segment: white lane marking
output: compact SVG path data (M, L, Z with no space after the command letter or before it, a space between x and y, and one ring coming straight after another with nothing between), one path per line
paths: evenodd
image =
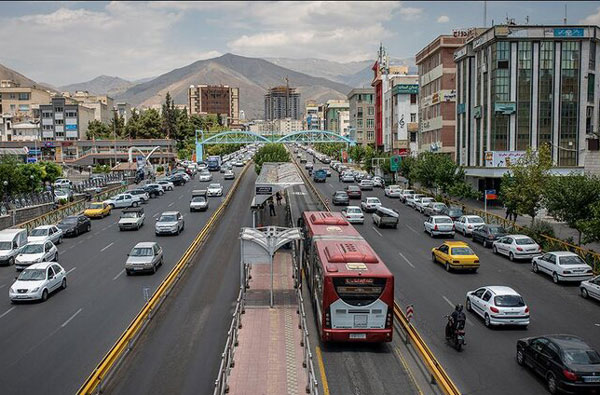
M383 236L373 225L372 228L379 236L383 237Z
M74 267L72 268L68 271L66 273L67 275L73 271L76 270L77 267Z
M455 304L452 303L446 296L442 295L442 297L451 307L455 308ZM466 323L472 326L474 326L474 324L468 319L466 319Z
M409 225L407 224L406 226L412 231L417 234L419 234L419 232L417 231Z
M6 285L7 284L2 284L1 286L0 284L0 289L5 287Z
M407 264L413 268L415 268L415 267L400 251L399 254L407 263Z
M8 310L2 314L0 315L0 319L7 315L9 313L17 307L15 306L12 307Z
M100 252L102 252L111 247L114 243L113 241L112 243L111 243L100 250Z
M113 281L120 277L125 271L125 269L122 269L113 279Z
M175 202L173 202L169 204L168 207L169 207L173 206Z
M153 218L157 217L159 215L158 211L157 213L153 215Z
M179 200L183 198L183 195L180 195L178 199Z
M63 328L72 320L82 311L82 308L81 308L76 312L68 319L61 325L61 328Z
M335 187L330 183L327 184L333 189L335 189Z

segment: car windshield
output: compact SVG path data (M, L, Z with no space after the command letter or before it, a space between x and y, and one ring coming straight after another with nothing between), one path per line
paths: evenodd
M440 209L446 206L445 205L444 203L434 203L433 206L433 208Z
M43 252L43 245L41 244L26 244L21 251L22 254L38 254Z
M137 248L133 248L130 254L130 256L136 257L147 256L151 256L153 255L153 251L152 248L139 248L135 247Z
M177 220L177 216L175 215L161 215L158 222L176 222Z
M192 197L192 202L204 202L207 200L203 197L194 197L193 199Z
M454 222L449 218L436 218L435 221L436 224L451 224Z
M575 255L568 255L570 256L566 256L560 257L560 265L579 265L586 264L579 256Z
M19 282L20 281L36 281L45 280L46 276L46 270L42 269L25 269L18 277Z
M496 306L503 307L521 307L525 306L525 304L521 296L517 295L499 295L494 298L494 302Z
M91 203L89 207L91 209L102 209L104 207L103 203Z
M358 187L354 186L349 186L348 189L348 191L360 191L360 189Z
M520 239L516 239L515 241L517 245L531 245L535 244L535 240L534 242L531 238L518 238Z
M450 255L474 255L474 252L468 247L455 247L453 248L452 249L452 254Z
M11 250L12 248L12 243L9 241L2 241L4 242L0 242L0 250Z
M493 226L488 228L490 233L493 234L506 234L506 230L502 227L493 227Z
M458 209L451 209L448 211L448 215L453 216L461 216L462 214L462 210Z
M594 350L582 350L579 349L575 350L565 350L562 352L563 356L563 360L569 364L586 365L596 365L600 364L600 355Z
M30 232L30 236L47 236L49 231L47 228L36 228L38 229L34 229Z
M137 217L137 213L135 212L124 212L121 214L121 218L135 218Z
M220 184L211 184L210 183L209 188L219 188L221 187Z

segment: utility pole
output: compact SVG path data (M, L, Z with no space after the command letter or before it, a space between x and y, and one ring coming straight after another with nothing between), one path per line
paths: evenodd
M564 6L564 15L563 24L566 25L567 23L567 3L565 3Z
M114 150L114 166L116 166L117 162L117 152L116 133L117 111L117 107L113 105L113 130Z
M483 26L484 28L487 27L487 2L488 1L484 0L484 4L483 19Z

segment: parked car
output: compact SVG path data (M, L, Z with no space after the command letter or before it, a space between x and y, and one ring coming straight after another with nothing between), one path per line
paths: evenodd
M511 261L519 259L530 259L541 254L541 247L532 239L528 236L524 235L507 235L495 241L492 248L494 253L508 256Z
M372 215L372 219L374 223L378 228L389 227L397 228L399 220L399 214L395 210L381 206L379 206Z
M432 202L425 207L423 213L427 216L437 215L441 215L441 212L447 207L444 203L438 202Z
M537 256L532 259L532 269L534 273L540 272L550 275L554 283L574 281L583 281L591 279L593 275L592 267L585 262L579 255L568 251L556 251L546 253L540 256Z
M77 236L84 232L89 232L91 229L91 223L90 219L83 215L75 215L66 217L57 224L57 227L63 231L64 236Z
M210 197L218 197L223 195L223 188L220 183L213 183L209 185L207 189L207 196Z
M362 190L373 190L374 186L374 185L373 181L369 179L364 178L360 180L359 184L359 188Z
M345 187L345 190L348 195L349 199L360 199L362 198L362 194L361 190L358 186L354 185L350 185Z
M141 203L148 203L150 197L149 195L144 189L140 188L138 189L129 190L128 193L134 196L140 197Z
M477 228L472 231L472 238L475 243L477 241L482 243L484 247L492 246L493 242L507 235L507 232L502 226L493 224L487 224Z
M225 172L223 178L224 176L224 180L233 180L235 177L235 175L233 171L229 170Z
M375 212L377 208L381 206L381 201L376 197L366 197L368 198L363 199L361 203L361 207L363 211L370 213Z
M414 190L408 189L403 189L399 197L400 201L401 201L404 203L406 203L406 199L416 193Z
M63 178L59 178L57 179L56 179L53 186L55 187L53 188L68 189L72 188L73 184L69 179Z
M168 181L172 182L174 186L180 186L185 184L186 183L186 179L184 178L183 174L174 174L168 178Z
M34 264L23 270L9 289L9 297L12 302L31 300L37 300L46 301L50 293L60 289L66 289L67 285L67 275L64 269L57 262L43 262Z
M184 221L183 217L180 212L176 211L168 211L162 213L157 220L155 226L155 235L170 234L177 234L181 233L184 229Z
M133 248L128 255L125 265L125 270L127 275L131 275L135 272L149 271L155 273L158 267L163 264L163 251L157 242L138 242Z
M413 209L416 205L417 200L418 200L426 196L422 194L413 194L406 197L405 202L408 207L413 207Z
M445 215L449 217L454 221L458 220L462 215L463 217L463 213L462 209L455 207L447 207L440 212L440 215Z
M399 198L401 194L402 190L399 185L388 185L390 186L385 187L384 192L385 196L392 198Z
M39 242L49 240L55 244L59 244L62 243L63 235L63 231L55 225L42 225L44 226L39 226L31 230L27 238L27 242Z
M348 222L353 223L363 224L364 222L364 215L360 207L358 206L348 206L347 208L343 209L342 208L341 214L342 213Z
M73 197L73 193L70 189L66 189L62 188L64 189L56 189L54 190L55 202L66 201L72 201Z
M165 191L170 191L174 190L174 185L171 181L162 179L164 180L161 180L157 181L157 184L161 185Z
M138 230L144 225L145 216L143 208L139 207L137 208L129 208L124 210L121 214L119 219L118 224L120 230L128 230L133 229Z
M90 218L103 218L111 214L111 207L108 203L102 202L93 202L89 204L88 208L84 210L84 215Z
M435 263L440 263L444 265L447 272L457 269L460 270L468 270L472 272L476 272L480 265L479 258L471 248L465 243L461 241L446 241L441 246L432 249L432 261Z
M467 310L476 314L483 318L486 327L505 325L517 325L526 328L530 322L530 312L521 295L511 288L506 286L485 286L473 291L467 292L465 306Z
M454 224L450 217L446 216L438 215L428 217L424 224L424 231L432 237L443 235L454 237L455 231Z
M349 204L349 197L346 191L337 191L333 193L332 199L332 203L334 206L337 205L344 205L348 206Z
M198 179L201 182L208 182L212 181L213 178L212 173L211 173L208 171L204 171L199 174Z
M139 206L141 201L140 197L132 195L128 193L122 193L103 201L113 209L116 208L122 208L135 207Z
M587 298L589 297L594 298L600 301L600 276L598 276L586 281L582 281L580 285L580 293L583 298Z
M525 338L518 340L516 350L516 360L519 365L529 367L545 380L548 390L552 395L562 391L570 393L588 391L600 391L600 354L577 336L564 334L557 334Z
M205 211L209 208L209 203L207 197L207 190L192 190L192 197L190 201L190 212L199 211Z
M164 190L162 186L163 185L158 184L150 183L152 184L147 184L143 187L144 191L146 191L151 198L153 197L155 198L160 196L164 194Z
M58 251L55 245L49 240L27 243L20 251L15 260L15 267L17 270L21 270L35 263L44 262L58 262Z
M416 201L415 201L414 205L416 210L422 213L424 213L424 209L430 205L428 204L434 203L435 199L431 197L424 197L420 199Z
M18 228L19 229L8 229L0 230L0 263L9 266L15 264L15 259L23 246L27 244L28 240L27 235L27 230Z
M466 237L471 235L474 229L476 229L485 225L485 223L482 218L476 215L462 215L455 223L456 231L463 234Z

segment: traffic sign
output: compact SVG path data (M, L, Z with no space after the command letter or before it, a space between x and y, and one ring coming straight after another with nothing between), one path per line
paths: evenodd
M496 200L497 198L497 194L495 189L491 189L489 190L485 190L485 198L488 200Z
M399 169L401 161L401 156L397 155L395 155L390 158L390 170L393 172L397 172Z

